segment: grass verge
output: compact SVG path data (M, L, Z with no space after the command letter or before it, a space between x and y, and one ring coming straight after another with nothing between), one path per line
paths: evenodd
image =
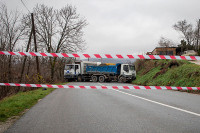
M4 122L9 118L14 117L12 116L17 116L21 115L23 111L30 108L38 102L38 100L43 98L54 90L56 89L54 88L47 88L47 90L43 90L43 88L39 88L39 89L31 91L23 92L18 92L17 94L7 97L0 101L0 122Z

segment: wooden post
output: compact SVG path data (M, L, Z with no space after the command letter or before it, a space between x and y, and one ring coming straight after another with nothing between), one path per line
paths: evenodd
M37 48L36 37L35 28L34 21L34 17L32 12L31 14L32 22L32 26L33 36L35 48L35 52L37 52ZM39 77L40 73L39 64L38 56L36 56L37 72L38 78L40 84L40 75Z
M23 82L22 81L22 77L24 72L25 64L27 57L26 55L23 62L23 64L21 74L19 83ZM31 31L28 42L26 50L26 52L28 52L31 41L33 30L31 28Z

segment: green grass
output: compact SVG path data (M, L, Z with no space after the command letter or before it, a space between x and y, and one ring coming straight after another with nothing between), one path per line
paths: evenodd
M156 84L157 85L162 85L179 86L195 87L199 87L200 85L200 66L198 66L194 64L185 64L176 68L170 69L164 74L163 75L159 75L150 85Z
M168 67L168 66L171 61L159 60L161 61L155 60L153 61L145 61L142 66L142 70L141 68L139 72L137 72L137 76L135 81L133 81L134 84L152 86L174 86L193 87L199 87L200 85L200 66L189 62L187 61L176 61L179 65L180 66L175 66L171 68ZM150 71L144 74L143 75L143 70L144 72L146 68L150 69ZM149 66L147 65L151 63L153 64L158 64ZM165 69L166 71L162 73L158 73ZM157 73L157 77L156 78L154 77Z
M152 82L152 79L154 75L158 72L159 72L159 68L154 68L146 74L145 75L139 74L137 74L136 80L133 82L135 83L143 85L147 85L147 84Z
M25 92L20 92L12 96L4 98L4 99L0 101L0 121L3 122L7 120L9 118L13 116L17 116L21 115L23 111L30 108L37 103L39 99L41 99L50 93L54 90L56 89L54 88L47 88L47 90L42 90L42 88L36 90Z

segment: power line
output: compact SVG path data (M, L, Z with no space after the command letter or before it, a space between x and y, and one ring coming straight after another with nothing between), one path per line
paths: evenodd
M30 13L29 9L27 7L23 1L24 0L21 0L21 1L24 6L28 11Z

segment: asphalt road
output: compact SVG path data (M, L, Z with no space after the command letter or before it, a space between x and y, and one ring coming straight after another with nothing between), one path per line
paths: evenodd
M141 133L191 133L200 133L200 95L167 90L94 90L66 89L66 88L56 90L46 97L33 107L12 126L5 133L78 133ZM82 83L74 82L69 85L111 85L116 86L125 85L129 85L131 84L109 83Z

